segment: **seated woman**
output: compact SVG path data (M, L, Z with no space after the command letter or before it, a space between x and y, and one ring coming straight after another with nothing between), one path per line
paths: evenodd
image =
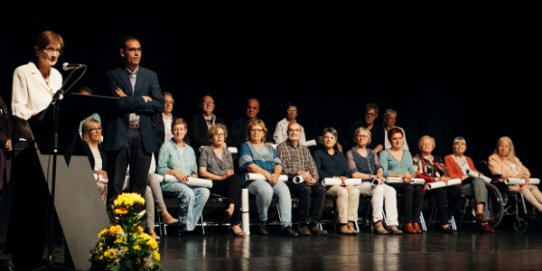
M282 171L281 161L272 146L265 143L267 128L262 120L256 119L249 122L247 128L247 135L248 141L240 145L239 160L240 170L245 173L247 172L263 174L266 180L246 180L242 176L241 184L248 188L250 194L255 196L259 219L259 225L258 230L261 235L268 235L269 232L267 228L268 212L273 196L278 197L278 208L280 212L280 217L283 229L282 230L285 235L297 238L298 234L292 227L292 202L290 192L288 187L283 181L279 181L279 177Z
M100 145L102 138L102 129L100 121L96 119L92 118L88 118L83 122L82 136L82 140L87 144L83 144L88 156L90 163L92 171L93 170L96 181L97 188L100 193L102 201L105 206L107 197L107 188L108 178L107 173L104 169L107 165L106 161L106 156L100 149Z
M98 189L102 197L102 201L106 204L107 186L108 179L106 170L102 169L106 167L106 156L99 149L99 144L102 139L102 129L99 121L92 118L88 118L84 121L82 131L83 141L86 142L85 147L89 155L89 159L95 175L96 176ZM158 209L162 217L162 222L165 224L173 224L178 222L178 220L172 217L168 211L165 204L160 186L160 181L155 178L153 178L154 174L149 174L147 190L144 196L146 201L147 221L147 232L156 239L160 239L153 229L154 221L154 203L158 204ZM151 165L151 169L156 167ZM154 172L154 169L150 171Z
M497 145L493 154L489 158L489 169L491 174L499 176L498 181L501 182L508 178L521 178L526 180L526 184L522 185L512 185L508 186L509 190L521 193L527 201L531 204L540 212L542 212L542 194L536 185L529 184L530 172L521 162L515 153L513 142L509 137L504 136L498 139Z
M198 220L201 216L204 206L210 195L209 189L201 187L189 187L186 183L189 177L197 177L197 172L196 157L193 148L183 142L187 132L187 122L181 118L177 118L172 121L172 131L173 137L170 141L163 144L160 149L158 163L158 173L163 175L167 174L175 176L176 180L172 182L164 181L161 186L164 193L173 195L180 199L179 213L181 229L185 231L193 231Z
M417 171L417 177L425 179L426 184L432 182L447 182L450 178L445 168L441 157L431 154L436 145L435 138L424 134L419 140L418 145L420 153L414 156L413 159L414 165ZM447 186L431 190L427 193L437 199L437 211L439 215L439 220L441 224L441 231L448 233L453 233L454 231L450 225L449 220L456 212L461 192L460 187L455 185L451 186Z
M419 185L412 185L412 179L416 172L413 165L412 157L409 151L403 149L403 131L398 128L391 128L388 132L388 138L391 143L391 148L381 151L379 155L379 161L382 168L384 177L398 177L402 179L404 183L394 184L389 184L397 191L402 194L403 200L403 230L408 233L422 233L419 221L423 200L423 186Z
M336 150L336 145L338 137L336 129L328 127L323 130L323 143L324 149L318 149L313 154L318 174L322 180L325 178L339 178L344 179L350 176L347 167L345 156L340 152ZM357 232L354 227L354 223L358 218L359 195L361 191L355 186L349 185L345 187L339 185L327 186L327 194L336 197L336 201L339 224L340 222L339 231L342 234L356 234Z
M360 178L368 181L363 182L359 187L361 193L371 196L372 212L374 227L375 231L379 234L403 234L399 228L397 206L397 199L396 190L392 187L386 184L383 175L384 171L375 152L371 149L367 147L371 140L371 131L364 127L358 127L354 133L354 141L356 145L347 152L348 164L348 168L353 178ZM388 231L383 227L383 211L385 207ZM378 184L373 187L372 180L378 180Z
M227 137L227 130L225 124L215 124L210 127L208 131L208 135L210 146L202 146L199 160L199 174L202 177L214 180L211 192L228 197L228 207L224 213L225 218L231 222L231 232L234 236L241 237L246 236L240 226L241 220L240 210L241 196L240 180L239 175L234 174L234 167L232 155L224 146L225 141Z
M493 233L495 230L489 225L490 213L487 205L488 199L488 191L486 187L486 183L483 179L470 177L467 173L469 171L477 172L477 171L471 158L464 155L467 148L466 141L463 137L455 137L453 143L453 154L445 155L444 162L446 170L451 178L458 178L462 180L461 192L465 195L473 195L476 203L475 210L476 214L476 218L481 227L484 232Z

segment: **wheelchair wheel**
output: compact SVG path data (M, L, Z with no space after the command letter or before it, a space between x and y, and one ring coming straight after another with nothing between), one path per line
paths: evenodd
M488 191L488 206L490 214L490 218L489 225L493 228L497 227L501 222L503 218L504 214L504 202L502 194L499 189L495 186L491 184L485 184Z
M513 225L516 232L520 233L524 233L528 228L528 222L524 219L519 217L514 221L514 225Z

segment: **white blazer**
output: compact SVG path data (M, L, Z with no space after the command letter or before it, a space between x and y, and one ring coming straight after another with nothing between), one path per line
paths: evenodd
M50 85L48 85L37 67L33 62L29 62L28 64L22 65L16 68L13 75L12 96L12 109L13 115L25 120L31 119L33 113L37 113L45 109L50 103L55 92L61 88L63 79L61 74L56 68L51 68L50 77Z

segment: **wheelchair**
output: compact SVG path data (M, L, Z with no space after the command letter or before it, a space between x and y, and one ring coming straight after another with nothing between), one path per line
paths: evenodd
M501 213L500 219L495 219L500 223L504 217L513 217L514 220L513 225L514 230L519 233L523 233L528 230L529 220L536 220L536 211L529 209L522 194L521 193L509 190L507 185L502 182L496 181L500 176L491 175L488 169L487 161L482 161L480 167L487 171L483 173L492 178L491 186L497 189L497 190L501 195L500 205ZM496 203L493 199L489 198L492 203ZM490 208L490 211L493 217L493 212ZM490 221L490 225L494 225ZM491 192L488 187L488 192Z
M519 233L523 233L527 231L529 226L529 221L533 221L537 219L536 210L527 205L523 196L521 193L509 190L507 185L501 182L495 184L495 186L499 188L502 193L503 197L503 216L509 216L514 218L513 227L515 231Z
M487 206L489 210L490 216L489 225L493 228L499 226L502 221L505 214L505 204L506 200L498 187L490 183L486 183L486 188L488 192L488 199ZM470 196L462 195L460 201L459 205L460 206L459 214L461 225L465 222L469 222L476 223L476 203L474 197Z

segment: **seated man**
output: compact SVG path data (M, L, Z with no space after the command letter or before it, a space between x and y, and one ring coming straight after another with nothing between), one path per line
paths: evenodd
M288 125L288 140L278 145L277 150L279 156L283 163L284 172L290 179L300 175L305 181L296 185L290 180L289 185L290 191L300 199L299 206L300 223L299 232L301 235L308 236L312 234L319 235L327 235L327 231L321 230L317 227L317 223L321 220L325 199L326 190L319 182L319 177L317 169L313 159L307 147L300 144L300 139L301 127L297 122L293 122Z
M208 138L208 130L211 126L215 124L220 123L225 124L222 118L218 117L213 113L215 106L214 100L211 95L206 95L201 98L200 106L201 112L194 116L190 125L190 137L192 141L192 146L199 155L200 147L203 146L208 146L210 142Z
M249 138L246 137L248 124L251 121L257 120L260 109L260 104L257 98L250 98L247 100L246 111L246 116L234 120L230 128L230 136L228 139L227 145L239 148L244 142L249 141ZM264 137L264 142L271 142L272 140L270 133L267 133L265 139Z

